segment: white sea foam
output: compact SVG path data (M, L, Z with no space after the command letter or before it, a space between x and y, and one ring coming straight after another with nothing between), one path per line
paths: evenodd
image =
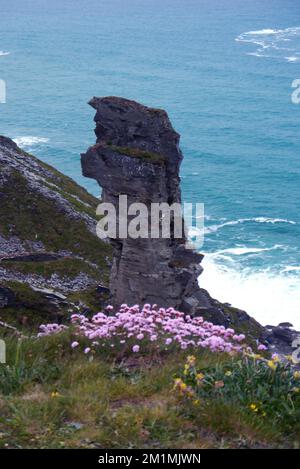
M10 54L10 52L6 51L0 51L0 56L6 56Z
M47 143L49 140L48 138L32 136L18 136L13 139L18 146L22 148L27 148L32 147L36 145L43 144Z
M282 270L283 274L285 272L295 272L300 271L300 266L287 266Z
M296 224L296 222L292 220L279 218L261 217L257 217L252 219L251 218L242 220L245 221L253 221L257 223L269 223L273 224L280 223L286 223L294 225Z
M283 249L283 245L276 245L269 248L256 248L240 247L230 248L218 251L212 255L210 256L213 257L217 257L219 258L221 254L222 255L227 254L237 256L249 254L257 254L262 252L275 250L278 249Z
M288 321L292 323L296 329L300 330L300 276L297 272L295 267L291 268L296 271L290 274L284 271L276 273L269 269L258 271L247 269L240 270L238 264L234 262L223 261L222 253L214 253L212 254L207 254L202 262L204 271L199 278L200 286L208 290L212 296L223 302L231 303L234 306L245 310L251 315L264 325L270 324L275 325L283 321Z
M291 56L289 57L285 57L285 59L289 62L296 62L300 60L300 57Z
M285 30L263 29L262 30L250 31L244 34L253 35L269 35L281 33Z
M247 54L259 57L274 58L280 59L292 63L298 62L300 59L297 55L300 51L300 27L290 27L292 28L280 29L275 29L267 28L260 30L249 31L241 34L235 39L237 42L246 43L251 43L257 46L259 46L256 51ZM291 51L293 54L288 55L283 51ZM282 47L287 42L289 43L289 47Z
M249 52L251 53L247 53L247 55L258 57L267 57L263 54L261 54L257 52Z
M292 220L278 218L262 217L257 217L253 218L244 218L236 220L231 221L227 221L223 223L219 224L212 225L205 228L205 234L207 234L215 232L225 227L230 226L238 225L239 224L248 222L259 223L269 223L273 224L280 223L296 224L296 222Z

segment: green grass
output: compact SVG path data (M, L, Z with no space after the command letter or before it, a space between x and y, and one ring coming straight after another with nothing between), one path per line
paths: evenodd
M133 158L137 158L143 161L159 165L164 165L166 162L166 157L163 155L158 153L146 151L144 151L138 148L126 147L122 147L114 145L109 145L109 148L113 151L123 155L129 156Z
M66 322L70 315L70 311L74 311L74 305L80 306L81 311L86 310L95 313L102 309L103 302L108 301L108 293L98 293L96 285L93 285L83 290L68 293L65 306L61 304L58 311L49 306L49 302L41 292L35 291L28 285L21 282L9 281L1 282L1 286L11 289L15 296L15 301L13 305L0 309L0 320L15 326L18 330L25 326L31 331L36 331L38 327L41 323L50 323L57 320Z
M96 293L97 283L108 284L109 276L109 270L108 261L111 257L111 247L89 231L84 221L79 219L72 219L52 201L31 188L24 177L15 170L10 176L9 183L3 186L0 208L0 233L7 237L16 236L26 243L28 240L42 242L48 252L68 251L84 260L70 258L47 262L16 262L2 261L1 265L17 274L37 274L47 279L54 273L72 279L81 272L88 274L95 282L94 289L90 288L86 291L79 291L75 294L70 293L70 301L85 303L85 299L88 298L88 306L93 303L95 313L100 307L99 299ZM16 296L16 305L1 309L0 318L17 326L25 318L29 318L31 325L41 321L52 313L53 309L41 294L33 291L30 286L17 282L2 282L3 286L10 288ZM75 195L77 185L57 172L62 182L62 188ZM82 189L78 195L83 195L86 203L91 202L90 197L95 205L96 199L89 195ZM74 199L75 203L74 209L78 209L78 204L82 205ZM64 315L66 311L61 310L60 315ZM97 267L93 267L88 262L94 263Z
M51 313L48 302L40 292L35 291L28 285L22 282L10 281L1 282L1 286L8 288L14 293L15 299L14 304L0 309L0 320L8 323L14 326L18 329L26 324L27 327L36 328L42 321L53 322L53 308Z
M9 184L3 187L3 194L0 209L0 220L1 232L6 236L10 236L14 235L23 240L41 241L49 251L56 252L63 250L70 251L87 259L103 268L103 270L108 270L105 258L111 255L110 247L104 243L87 229L86 224L81 220L70 220L66 213L58 209L55 203L30 188L25 178L19 172L14 172L10 178Z
M288 433L278 424L267 418L263 419L246 411L243 406L207 398L200 406L194 406L178 397L172 390L174 376L180 373L186 360L186 353L182 352L152 358L135 356L119 363L111 354L100 353L91 361L78 350L70 348L70 334L66 333L38 340L31 339L20 342L13 338L8 340L8 365L0 365L0 448L185 448L244 448L297 447L299 443L300 429L298 424ZM227 363L228 357L203 351L197 355L197 365L201 367L211 367L219 363Z
M89 276L98 280L99 276L99 270L83 260L70 257L65 257L60 259L51 261L36 262L28 261L21 262L4 260L0 262L0 266L1 266L9 270L17 271L23 274L33 274L42 276L45 278L50 278L52 274L56 274L61 277L66 277L72 279L81 273L87 273Z
M68 194L72 197L72 201L75 198L79 199L86 204L90 205L94 210L94 214L99 201L95 197L91 195L88 191L79 185L71 178L63 174L50 165L38 159L33 155L23 150L19 149L20 154L21 154L29 159L32 159L49 172L48 178L46 178L49 183L49 188L51 183L56 185L64 195Z

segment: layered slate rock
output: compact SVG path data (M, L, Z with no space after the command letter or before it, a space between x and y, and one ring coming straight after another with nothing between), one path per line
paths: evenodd
M0 319L13 323L31 323L61 319L68 316L77 304L81 309L90 308L98 312L100 305L99 284L104 284L108 281L111 249L96 236L96 207L99 201L69 178L22 150L10 138L0 137Z
M116 97L92 98L89 104L96 110L95 120L97 141L82 157L82 169L85 176L97 180L102 189L102 202L110 202L118 209L119 195L128 195L128 205L135 202L143 203L150 209L151 203L168 203L181 202L179 170L183 156L179 146L180 136L173 128L165 110L150 108L133 101ZM110 280L111 301L117 306L122 303L133 304L155 303L164 307L171 306L193 315L201 314L217 324L234 325L240 330L252 330L257 336L263 329L244 312L222 304L211 298L209 294L198 286L198 278L202 271L201 262L203 255L186 248L186 240L184 235L178 239L173 236L168 239L140 239L123 238L109 239L114 248L113 263Z

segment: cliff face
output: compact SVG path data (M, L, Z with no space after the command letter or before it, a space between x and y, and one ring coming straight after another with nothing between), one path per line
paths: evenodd
M83 309L87 307L94 307L94 311L99 310L101 295L97 293L98 284L108 281L110 247L96 236L96 224L95 209L99 200L89 194L69 178L20 149L12 140L0 136L0 320L12 323L28 323L59 319L77 304Z
M96 179L103 190L102 197L103 202L110 202L118 209L118 195L128 195L128 205L134 202L143 202L149 209L152 202L181 202L179 170L182 156L179 146L179 135L175 132L165 111L146 107L133 101L115 97L93 98L89 103L96 111L95 117L97 142L82 157L82 169L85 176ZM244 312L222 304L211 298L209 294L198 286L198 278L202 270L200 263L204 256L185 248L185 236L179 239L154 239L150 237L146 239L110 239L114 248L113 263L110 279L110 288L112 300L115 305L123 303L134 304L155 303L165 307L172 306L192 315L201 314L216 323L235 326L240 330L253 330L256 335L263 329Z

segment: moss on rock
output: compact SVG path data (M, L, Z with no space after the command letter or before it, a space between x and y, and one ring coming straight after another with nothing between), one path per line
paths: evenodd
M135 158L137 158L146 162L154 164L163 165L166 163L166 158L164 155L157 153L146 151L144 151L138 148L126 147L122 147L114 145L110 145L110 148L114 151L120 154L128 156Z

